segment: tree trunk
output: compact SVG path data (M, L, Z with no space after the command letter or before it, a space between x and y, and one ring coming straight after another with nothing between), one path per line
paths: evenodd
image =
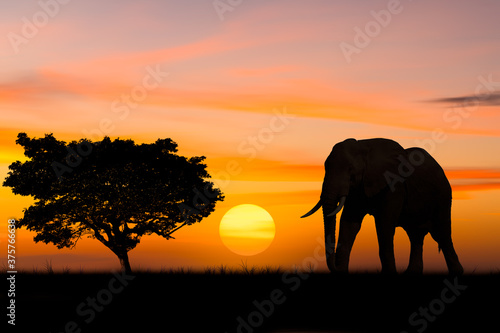
M131 268L128 256L128 252L123 252L118 255L118 257L123 271L127 273L132 273Z

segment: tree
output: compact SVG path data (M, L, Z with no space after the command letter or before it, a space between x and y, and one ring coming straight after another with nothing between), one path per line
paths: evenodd
M131 140L113 140L106 136L102 141L94 142L85 139L68 143L56 140L52 134L46 134L44 138L30 139L26 133L19 133L16 143L24 147L24 153L28 160L24 162L17 161L11 164L3 186L11 187L14 194L34 197L35 203L24 211L24 216L16 225L36 232L35 242L53 243L59 248L73 248L84 235L98 240L118 256L123 270L131 272L128 252L136 247L143 235L157 234L167 239L173 238L172 234L184 226L199 222L213 212L216 202L224 199L222 192L206 179L210 177L203 163L205 156L187 158L176 154L178 145L170 139L159 139L153 144L136 144Z

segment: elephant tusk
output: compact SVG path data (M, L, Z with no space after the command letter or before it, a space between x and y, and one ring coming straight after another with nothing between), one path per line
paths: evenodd
M322 204L320 199L317 204L307 213L300 218L304 218L309 216L313 214L320 208L321 208Z
M334 216L342 209L344 205L346 200L346 196L344 196L340 198L339 203L336 209L331 213L327 215L329 217Z

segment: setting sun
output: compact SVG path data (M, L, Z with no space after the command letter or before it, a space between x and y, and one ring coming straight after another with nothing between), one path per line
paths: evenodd
M269 247L275 236L275 225L272 217L264 208L251 204L244 204L233 207L226 212L221 221L219 228L219 233L222 241L227 248L237 254L249 256L263 252Z

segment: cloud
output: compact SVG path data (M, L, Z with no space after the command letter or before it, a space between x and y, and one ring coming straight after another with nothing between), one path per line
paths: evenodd
M446 174L451 183L453 191L460 192L491 190L500 190L500 170L496 169L451 169L445 171Z
M451 169L449 170L445 170L446 175L450 179L500 179L500 170L494 169Z
M467 105L490 106L496 106L500 105L500 91L496 91L494 92L481 94L469 95L454 97L441 98L428 100L425 102L435 103L450 104Z
M485 183L465 184L458 184L452 185L453 192L454 191L463 191L467 192L472 191L495 190L500 190L500 181L498 182Z
M276 161L260 160L254 160L252 164L245 168L244 172L233 180L263 181L286 182L296 182L297 191L302 190L305 185L310 186L311 182L316 182L321 183L324 175L324 168L322 164L312 165L300 164L292 165ZM500 169L479 169L466 168L462 169L450 169L444 171L448 178L454 191L471 191L494 190L500 189ZM317 196L321 189L319 184L317 191L313 191ZM278 185L276 190L280 191Z
M247 186L244 191L249 192L261 191L259 186L264 186L260 183L268 183L269 185L265 188L271 188L270 192L279 192L310 191L312 187L318 189L308 193L314 193L317 197L321 190L321 185L324 175L324 167L322 163L314 164L290 164L282 161L263 159L255 159L249 163L245 159L240 157L224 158L210 158L211 171L213 175L218 175L222 169L223 171L228 159L236 163L242 167L241 173L231 177L231 181L238 181L255 182L255 186L251 188ZM451 184L454 192L461 192L491 190L495 190L500 189L500 169L458 168L446 169L445 173Z

